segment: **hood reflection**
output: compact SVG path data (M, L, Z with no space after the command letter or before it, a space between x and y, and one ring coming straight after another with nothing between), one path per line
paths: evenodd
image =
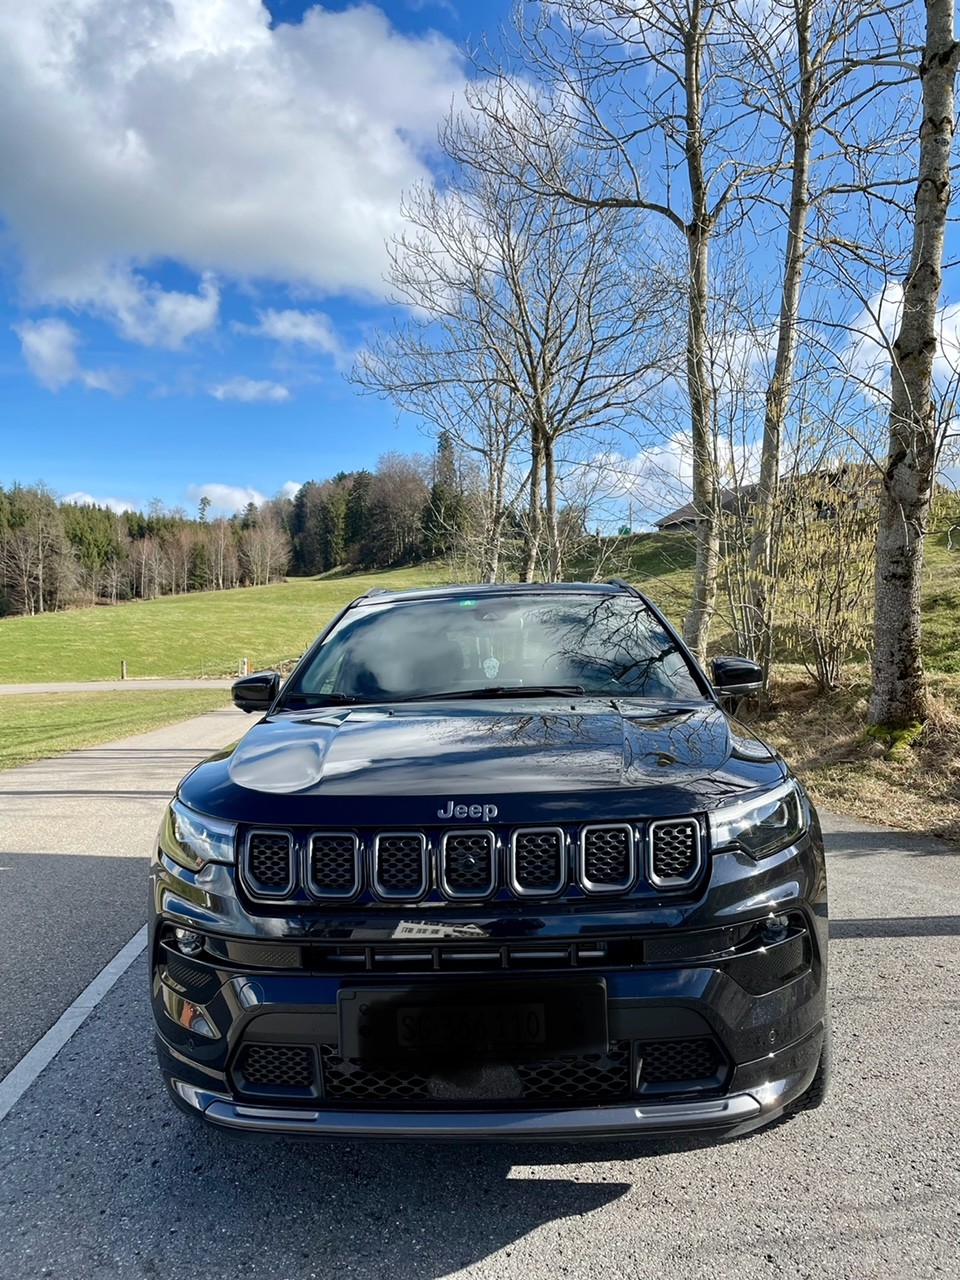
M632 703L621 705L608 699L557 700L532 712L529 704L441 705L437 703L335 710L280 717L255 725L228 759L230 781L248 790L279 794L324 795L432 795L447 793L561 792L572 789L636 787L658 782L683 783L724 768L733 753L748 759L772 759L770 751L759 743L733 734L724 712L711 703L673 705Z

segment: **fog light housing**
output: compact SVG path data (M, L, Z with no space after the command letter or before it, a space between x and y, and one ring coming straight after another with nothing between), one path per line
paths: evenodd
M762 935L762 941L764 945L772 945L782 942L788 937L790 930L790 921L788 916L771 914L765 922Z
M202 952L204 943L203 937L192 930L177 927L174 932L177 946L181 953L188 956L196 956Z

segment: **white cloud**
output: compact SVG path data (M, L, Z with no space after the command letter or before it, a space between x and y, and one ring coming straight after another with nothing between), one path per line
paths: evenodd
M234 513L242 510L252 502L258 507L266 501L265 495L254 488L228 485L217 483L187 486L186 495L190 502L198 506L201 498L206 497L210 499L211 508L214 513Z
M641 451L631 458L610 452L597 458L596 463L601 472L600 490L633 508L634 525L649 524L690 500L692 480L692 457L688 435L678 432L662 442Z
M691 501L693 472L690 438L687 433L678 432L628 458L612 452L598 456L594 461L599 473L598 492L619 501L620 510L632 513L634 527L654 524L664 516ZM760 453L759 441L732 446L728 440L718 443L722 473L721 485L734 487L754 482L759 475Z
M293 499L302 486L302 482L286 481L279 491L279 497Z
M885 403L889 394L892 348L901 320L903 305L903 287L897 282L890 282L867 302L850 326L851 338L840 357L843 365L858 382L865 395ZM955 386L960 374L960 303L944 305L937 314L937 347L933 364L934 384L942 390L951 384Z
M77 354L80 336L76 329L60 318L48 318L36 321L26 321L13 327L20 339L23 356L31 372L42 385L52 391L57 391L73 382L79 382L89 389L112 391L117 389L113 376L106 371L86 369L81 366Z
M209 394L219 400L235 400L247 403L269 402L280 403L290 399L289 389L281 384L266 380L255 380L245 376L236 376L222 383L209 387Z
M68 305L110 316L125 338L172 348L215 322L219 280L265 278L317 292L383 295L384 239L400 227L399 195L417 181L430 178L424 157L434 147L436 126L465 81L461 59L453 45L435 33L422 38L398 34L380 10L368 4L333 13L315 5L299 23L272 26L260 0L34 0L0 6L0 67L6 108L0 116L0 215L23 264L23 293L27 301ZM150 274L161 261L176 262L199 276L198 291L162 290Z
M96 506L109 509L118 514L128 511L137 511L137 505L132 501L110 497L95 497L83 491L78 491L64 496L63 502L78 505Z
M330 355L339 367L345 367L353 359L339 338L329 317L321 311L306 312L294 309L278 310L268 309L257 312L258 323L253 326L238 324L234 326L238 331L266 337L286 345L300 345Z

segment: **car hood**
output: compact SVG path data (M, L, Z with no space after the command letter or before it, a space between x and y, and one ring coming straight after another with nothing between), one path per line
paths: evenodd
M470 805L495 798L503 820L521 797L526 821L537 811L556 815L566 797L599 791L624 793L636 809L638 790L646 793L645 809L713 808L733 794L775 782L785 774L784 765L770 749L709 702L678 704L579 698L469 704L437 702L327 709L269 717L256 724L237 745L201 766L182 784L183 799L205 812L261 822L283 815L284 821L363 821L356 807L382 797L374 822L404 820L413 799L427 796ZM612 796L605 796L603 809L610 813Z

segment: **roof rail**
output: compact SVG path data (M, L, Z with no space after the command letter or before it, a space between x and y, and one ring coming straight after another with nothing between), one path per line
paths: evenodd
M608 579L608 585L617 587L636 597L640 597L641 594L635 586L620 577Z

